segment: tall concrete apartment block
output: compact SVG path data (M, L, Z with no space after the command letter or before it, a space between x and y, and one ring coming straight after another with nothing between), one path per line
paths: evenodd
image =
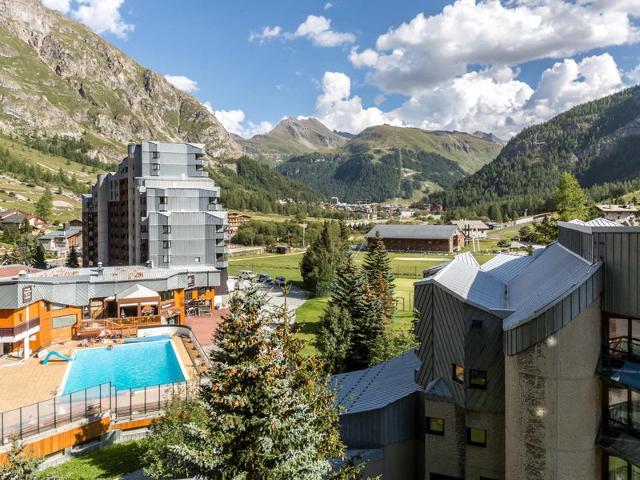
M90 195L83 195L83 259L85 267L96 266L100 262L106 266L150 264L157 268L165 268L209 265L226 272L227 262L225 241L227 237L227 214L219 203L220 190L205 172L204 145L197 144L145 141L140 144L129 144L127 157L119 164L117 172L99 175Z
M415 285L416 306L420 316L416 329L421 344L417 352L420 363L415 379L421 392L420 431L415 441L424 454L415 457L424 463L421 478L433 480L465 479L470 480L625 480L640 479L640 228L623 226L600 218L591 222L560 222L559 241L529 256L499 255L480 266L470 254L461 254L444 266L425 272L425 278Z

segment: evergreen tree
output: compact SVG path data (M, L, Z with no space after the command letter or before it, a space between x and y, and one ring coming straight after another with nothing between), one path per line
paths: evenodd
M558 233L558 226L557 219L545 217L542 222L534 224L533 231L530 237L532 242L537 244L544 245L552 243L557 239Z
M32 263L33 267L40 269L47 269L47 265L45 256L45 252L44 248L40 242L37 242L34 249L33 254L33 258Z
M335 278L335 272L338 267L344 260L348 251L348 242L344 237L344 230L337 222L325 222L319 234L314 240L305 253L300 266L301 273L306 288L317 296L325 295L329 290Z
M42 196L38 200L35 205L35 214L40 217L48 220L52 213L53 202L53 198L50 190L47 186Z
M570 221L575 219L582 220L587 220L589 210L587 206L587 201L585 193L581 188L576 178L570 172L564 172L561 177L555 195L555 199L560 221Z
M319 349L322 353L329 370L333 373L343 371L346 367L347 356L351 341L352 321L351 312L361 299L364 294L365 280L361 271L354 262L352 255L348 254L347 258L339 268L334 282L332 286L332 294L328 305L321 319L317 343Z
M351 312L352 330L350 347L347 356L347 370L356 370L368 367L375 363L377 357L377 353L383 341L385 330L383 305L379 297L373 288L367 284L365 284L363 295L353 306Z
M79 266L78 254L76 250L75 246L72 246L70 250L69 255L67 259L66 266L72 268L78 268Z
M208 380L201 390L201 398L207 414L204 425L190 424L182 441L171 447L166 465L170 470L163 473L186 472L191 476L211 479L282 480L286 479L321 480L332 475L332 460L343 457L344 447L340 440L337 410L334 406L334 395L327 385L327 381L315 359L303 358L300 353L302 343L290 334L286 314L282 313L275 319L255 286L250 286L243 296L237 295L232 298L230 311L216 332L215 345L211 352L212 367L208 374ZM354 476L357 472L346 470L340 474ZM283 327L269 328L282 319Z
M391 272L391 261L384 244L383 240L377 231L375 238L370 241L368 251L364 259L363 270L369 284L378 294L382 305L385 322L389 322L393 316L394 308L394 293L395 289L394 282L394 278Z
M37 479L38 469L41 463L41 460L30 455L25 452L23 444L15 440L10 449L6 454L6 459L4 463L0 460L0 480L33 480Z

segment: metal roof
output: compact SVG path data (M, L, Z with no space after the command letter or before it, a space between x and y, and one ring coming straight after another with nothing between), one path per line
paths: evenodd
M471 230L488 230L491 228L480 220L454 220L449 223L452 225L456 225L459 229L463 231L467 228Z
M420 360L413 349L395 357L366 369L332 376L330 383L331 387L336 391L336 402L343 410L342 414L350 414L380 409L405 397L421 389L420 385L415 382L415 371L420 367Z
M367 233L367 238L374 238L378 232L382 238L411 239L448 239L459 232L458 226L452 225L408 225L377 225Z
M426 280L435 284L469 304L477 307L503 318L503 329L509 330L517 327L539 315L545 310L573 292L598 271L601 266L601 261L590 263L557 242L547 247L538 250L531 256L520 256L501 254L481 266L474 266L466 261L465 257L457 256L432 277Z
M452 400L453 396L445 380L441 377L438 377L428 383L425 389L425 395L432 397L435 397L439 399Z
M43 235L38 238L40 240L47 239L64 238L68 238L83 232L82 231L82 227L70 227L65 230L57 230L49 232Z
M594 227L622 227L622 224L603 218L597 218L586 222L576 219L569 222L568 223L585 226Z

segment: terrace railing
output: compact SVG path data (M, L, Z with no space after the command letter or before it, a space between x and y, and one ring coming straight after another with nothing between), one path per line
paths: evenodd
M108 415L115 421L139 418L160 413L172 399L188 400L196 395L200 381L164 384L134 389L124 389L118 390L110 383L84 389L5 412L0 412L0 447L18 439L22 440L49 432L73 423L82 422L90 423L98 420L102 417Z

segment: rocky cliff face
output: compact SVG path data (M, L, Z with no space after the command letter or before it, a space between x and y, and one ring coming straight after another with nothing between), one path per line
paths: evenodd
M198 100L172 86L159 74L144 67L88 29L45 7L37 0L0 0L0 131L22 135L34 133L51 135L60 134L78 137L84 134L95 147L98 156L112 161L122 156L124 143L147 139L206 143L209 154L215 157L238 157L242 149L216 119Z

